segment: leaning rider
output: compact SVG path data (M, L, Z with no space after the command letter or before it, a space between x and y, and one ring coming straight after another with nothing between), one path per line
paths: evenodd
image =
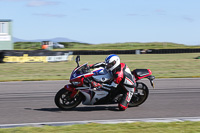
M118 55L113 54L106 57L105 62L98 63L90 65L90 68L95 68L103 66L104 67L109 71L111 71L111 72L113 76L114 80L110 85L106 85L106 87L115 88L119 88L125 90L122 92L124 92L121 100L118 104L119 110L126 110L135 90L136 85L135 78L131 73L130 69L129 69L125 63L120 63L120 59ZM94 81L90 84L94 87L101 88L102 86L102 85Z

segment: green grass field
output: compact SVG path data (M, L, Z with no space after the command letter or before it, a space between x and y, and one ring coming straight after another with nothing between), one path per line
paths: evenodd
M56 133L124 133L122 132L131 133L199 133L200 131L200 122L181 122L161 123L153 123L135 122L137 123L133 123L113 124L96 124L94 123L81 125L61 126L53 127L53 126L33 127L12 128L6 129L0 129L0 133L30 133L28 132L35 133L40 133L38 132L47 133L53 132Z
M148 54L134 55L136 54L130 55L120 55L121 61L127 64L131 70L138 68L146 68L152 70L153 74L157 78L187 78L200 77L200 60L193 58L200 56L200 53L189 53L185 54ZM37 80L64 80L69 79L70 75L72 71L76 66L75 61L67 61L69 62L46 63L0 63L0 81L16 81ZM106 55L81 55L81 60L80 64L86 63L91 64L98 62L104 61Z

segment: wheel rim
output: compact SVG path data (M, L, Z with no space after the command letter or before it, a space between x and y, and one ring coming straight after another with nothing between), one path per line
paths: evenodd
M77 96L73 98L70 97L71 93L72 92L65 92L64 95L63 93L59 99L59 102L62 107L64 108L68 108L72 106L74 106L74 105L78 100L78 96Z
M136 94L134 94L132 103L134 104L138 104L142 102L146 99L146 92L143 90L142 89L138 89Z
M148 91L146 90L148 90L147 86L142 83L138 83L136 91L134 93L130 102L131 105L129 106L139 106L141 104L147 99L148 95Z

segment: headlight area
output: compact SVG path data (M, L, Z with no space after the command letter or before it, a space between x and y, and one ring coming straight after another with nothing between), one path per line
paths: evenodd
M81 82L70 82L75 86L77 86L81 84Z

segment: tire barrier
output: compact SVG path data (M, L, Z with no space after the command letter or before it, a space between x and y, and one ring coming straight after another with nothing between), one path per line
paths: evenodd
M146 54L164 54L179 53L199 53L200 51L200 49L148 49L150 50L146 50Z
M139 50L113 50L105 51L107 50L103 51L102 50L98 51L88 51L84 50L80 51L73 51L73 54L76 55L102 55L117 54L163 54L178 53L200 53L200 49L149 49L145 50L141 49Z
M0 50L0 63L3 63L4 56L4 52L3 51L1 52Z
M83 51L73 51L73 54L76 55L102 55L117 54L135 54L136 50L107 50L109 51L105 50L93 51L81 50Z

